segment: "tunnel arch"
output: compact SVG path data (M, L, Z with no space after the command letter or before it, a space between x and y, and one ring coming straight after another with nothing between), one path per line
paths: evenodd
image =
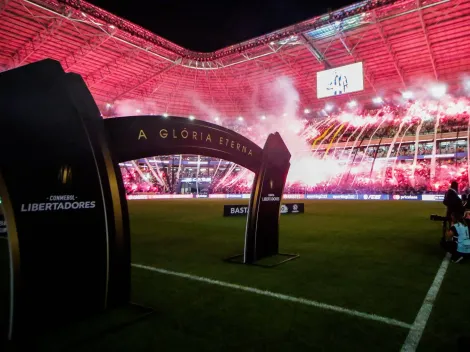
M159 155L186 154L192 154L213 157L230 161L257 173L262 160L263 152L262 148L250 140L234 131L218 125L199 120L190 120L186 118L173 116L167 117L150 115L113 118L104 121L109 140L110 148L115 158L120 162Z

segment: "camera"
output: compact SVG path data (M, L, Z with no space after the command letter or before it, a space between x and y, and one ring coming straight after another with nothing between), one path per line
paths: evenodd
M438 221L443 222L447 220L447 217L441 216L435 214L431 214L433 215L430 215L430 220L433 221Z

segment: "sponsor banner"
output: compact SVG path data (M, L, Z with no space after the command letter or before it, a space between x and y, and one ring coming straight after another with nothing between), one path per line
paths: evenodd
M421 196L421 200L426 201L437 201L442 202L444 199L444 195L434 195L424 194Z
M209 198L218 199L224 199L226 198L226 194L209 194Z
M360 195L359 194L358 199L369 200L389 200L389 196L388 195L378 194L371 194L373 195L367 194L363 194L365 195Z
M422 200L421 195L393 195L392 198L394 200L411 200L415 201Z
M192 194L185 195L181 195L177 194L176 195L168 194L165 194L161 195L128 195L127 198L129 200L140 200L161 199L187 199L194 198Z
M303 194L284 194L283 197L285 199L305 199L305 195Z
M224 205L224 209L223 214L224 217L238 216L245 215L245 217L248 213L248 206L240 205Z
M305 199L329 199L329 195L327 194L307 194L306 196L305 194Z
M394 200L437 201L443 201L445 195L395 195L391 196L384 194L304 194L284 194L282 199L294 199L321 200L325 199L332 200ZM178 194L174 195L158 194L160 195L128 195L127 200L139 200L162 199L185 199L200 198L223 199L250 199L250 194L207 194L191 195L193 194L181 195ZM280 197L269 195L260 199L264 202L275 202L280 200ZM41 211L39 210L33 210L31 207L30 211ZM34 209L38 208L34 206Z
M358 195L354 194L343 194L338 195L332 194L334 195L328 195L332 197L330 198L327 199L333 199L350 200L356 200L358 199Z
M224 217L242 216L246 216L248 213L248 206L240 205L224 205L224 211L223 213ZM295 214L304 213L304 203L294 203L290 204L282 204L280 208L280 214Z
M243 195L241 194L228 194L227 193L226 198L233 199L242 199L243 197Z
M286 204L282 204L280 209L280 213L283 214L291 214L304 213L304 203L290 203Z

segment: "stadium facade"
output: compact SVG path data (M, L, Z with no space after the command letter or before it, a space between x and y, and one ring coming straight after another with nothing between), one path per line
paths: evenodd
M58 59L66 71L82 74L105 118L122 115L150 114L183 116L214 121L233 128L262 143L262 137L255 125L274 122L273 116L285 115L285 105L272 92L271 86L278 77L289 77L295 90L295 113L304 119L296 134L306 141L305 153L321 160L332 159L342 171L321 180L322 188L349 184L353 188L373 181L383 187L404 183L415 190L419 188L438 191L449 178L457 178L468 185L468 126L467 99L470 89L465 73L470 71L470 1L446 0L378 0L364 1L212 53L192 52L136 25L83 1L73 0L0 0L0 70L7 70L46 58ZM226 161L196 156L163 156L124 163L122 169L130 192L186 192L241 191L250 180L245 171ZM317 72L358 62L363 64L364 90L331 99L317 99ZM426 101L418 104L404 94L440 82L453 97L444 103ZM356 116L373 118L372 122L358 124L343 118L352 101Z

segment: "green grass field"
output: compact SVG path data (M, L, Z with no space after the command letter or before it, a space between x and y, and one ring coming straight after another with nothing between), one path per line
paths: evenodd
M245 218L222 218L222 209L227 200L173 200L169 201L130 201L132 240L132 262L144 265L283 294L398 320L412 325L445 255L439 247L440 224L428 220L430 213L442 213L442 205L437 203L376 201L306 201L306 213L301 215L282 215L281 220L281 252L300 253L300 258L274 268L266 268L225 263L222 259L243 252ZM330 310L206 283L138 268L132 268L133 302L155 309L154 313L123 328L93 335L117 322L131 321L142 313L134 307L116 311L35 342L36 350L100 351L400 351L410 329ZM418 348L419 351L457 351L457 338L470 332L470 262L450 265Z

